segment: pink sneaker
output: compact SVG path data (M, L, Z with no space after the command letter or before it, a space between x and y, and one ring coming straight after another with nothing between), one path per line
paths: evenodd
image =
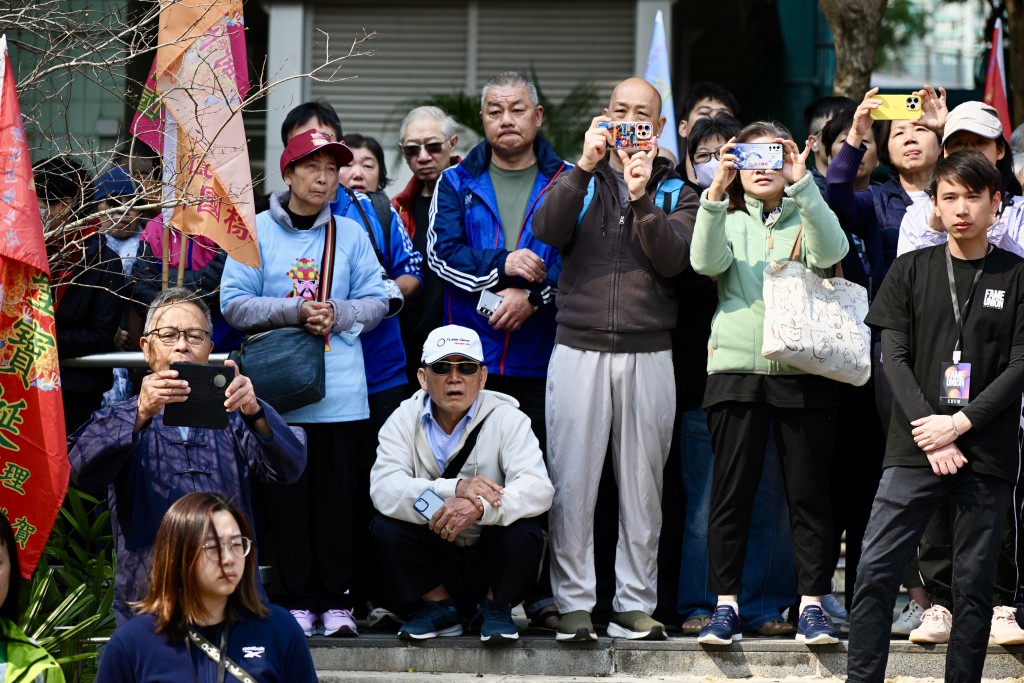
M343 609L332 609L320 615L320 619L323 626L325 636L344 637L353 637L358 635L357 627L350 611Z
M313 636L317 619L315 614L308 610L294 609L289 611L296 620L306 637Z

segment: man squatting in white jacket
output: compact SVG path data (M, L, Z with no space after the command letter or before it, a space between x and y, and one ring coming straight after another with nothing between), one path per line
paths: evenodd
M462 616L471 617L470 628L478 629L484 643L502 642L519 638L510 613L536 583L543 547L543 535L534 518L549 510L554 492L529 420L512 397L483 389L488 375L480 340L475 330L451 324L432 331L425 342L418 377L422 389L401 404L380 430L377 458L371 472L371 498L378 513L370 525L383 566L387 567L396 609L412 615L398 632L400 638L415 640L463 634ZM417 511L433 493L445 500L440 509L427 517Z

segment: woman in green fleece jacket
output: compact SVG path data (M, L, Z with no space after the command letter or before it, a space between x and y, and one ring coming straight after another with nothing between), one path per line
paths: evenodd
M830 591L831 506L826 494L838 396L836 383L766 359L760 353L764 318L763 271L768 262L787 260L802 230L801 262L820 272L832 267L848 252L848 242L836 218L825 203L806 168L807 148L801 153L788 130L774 121L749 124L720 150L720 164L712 184L701 196L691 251L691 262L695 272L717 278L718 302L708 347L708 382L704 400L715 456L709 524L709 591L719 596L718 609L699 637L700 643L727 644L741 638L737 604L752 507L762 470L770 427L774 429L790 509L798 589L802 595L797 640L812 644L836 643L836 633L820 608L820 596ZM737 142L783 144L784 165L781 170L737 170L738 156L731 151Z
M0 680L4 683L65 683L63 673L51 656L23 633L16 624L19 615L20 569L12 527L4 515L0 513Z

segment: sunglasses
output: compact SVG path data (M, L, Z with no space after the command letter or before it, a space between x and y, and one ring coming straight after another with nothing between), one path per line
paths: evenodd
M481 364L477 362L469 361L452 362L448 361L438 361L428 365L432 373L436 375L448 375L451 371L453 367L457 368L460 374L466 376L474 375L479 371Z
M439 142L430 142L423 145L417 144L400 145L400 149L406 158L414 158L420 154L421 149L425 147L429 155L438 155L443 151L446 140Z

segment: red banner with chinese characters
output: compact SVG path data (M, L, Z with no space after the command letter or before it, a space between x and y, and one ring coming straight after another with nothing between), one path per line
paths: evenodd
M1004 139L1008 141L1013 130L1010 119L1006 85L1004 62L1002 28L1001 20L997 19L993 29L991 52L987 69L983 100L997 110L1003 129Z
M28 579L39 561L67 489L70 470L67 455L54 324L54 311L41 221L22 119L4 36L0 38L0 221L0 510L12 524L23 576Z

